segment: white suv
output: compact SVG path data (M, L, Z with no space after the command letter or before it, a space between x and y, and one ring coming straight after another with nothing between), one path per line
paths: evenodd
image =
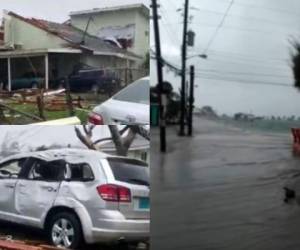
M107 243L120 241L131 242L137 242L148 241L149 235L149 219L150 215L149 200L149 170L147 164L138 160L107 155L99 152L89 150L62 149L18 154L0 161L0 219L44 229L47 233L50 240L55 246L76 249L82 242L91 243Z

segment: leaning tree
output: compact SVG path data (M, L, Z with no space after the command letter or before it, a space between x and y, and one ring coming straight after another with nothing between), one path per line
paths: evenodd
M126 156L130 147L136 136L138 134L144 138L149 141L150 139L150 131L146 127L137 125L127 125L120 129L120 127L116 125L108 125L110 132L111 137L102 138L97 140L93 140L94 130L95 126L87 125L83 125L83 132L79 127L75 127L75 132L80 141L88 148L92 150L101 150L100 142L108 141L112 141L115 146L117 154L122 156Z

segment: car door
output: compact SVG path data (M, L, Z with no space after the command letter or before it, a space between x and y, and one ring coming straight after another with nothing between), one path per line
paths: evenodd
M31 159L31 161L27 163L27 173L25 178L18 181L16 187L15 204L15 208L18 213L25 218L31 224L35 225L41 222L41 218L47 213L54 203L58 193L61 182L64 178L65 170L65 162L61 160L50 161L46 161L38 159Z
M16 185L19 177L22 171L22 167L24 162L24 159L13 159L15 160L10 160L1 164L0 167L0 218L3 219L8 220L12 220L13 214L15 214L14 203L14 198Z

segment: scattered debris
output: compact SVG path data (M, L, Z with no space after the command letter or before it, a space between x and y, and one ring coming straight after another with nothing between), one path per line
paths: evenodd
M71 118L66 118L54 120L48 121L37 123L31 124L34 125L80 125L81 123L81 122L78 117L69 117Z
M24 117L30 120L37 121L46 121L47 119L45 111L53 112L69 110L70 115L73 116L75 115L75 109L88 107L88 103L80 96L73 98L70 93L67 95L68 90L64 89L44 91L43 89L24 89L10 92L5 90L0 91L0 124L15 124L15 119L20 117ZM23 110L19 110L17 106L22 106L27 104L30 105L34 105L36 108L36 115L31 112L27 112Z
M56 250L60 249L52 246L47 245L46 246L44 242L26 241L13 240L12 236L8 236L4 237L0 237L0 250Z
M293 190L289 188L285 187L284 186L285 195L284 202L287 203L290 201L288 200L295 199L296 197L296 192Z
M0 103L0 113L2 109L2 113L3 115L3 110L5 110L6 109L15 113L18 113L29 118L34 119L32 120L42 121L43 119L39 117L32 114L27 113L16 109L9 106L3 103Z

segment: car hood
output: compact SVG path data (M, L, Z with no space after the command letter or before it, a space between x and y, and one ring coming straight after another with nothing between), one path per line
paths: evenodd
M93 111L98 114L102 116L105 124L149 124L149 115L150 117L149 108L149 104L141 104L137 103L120 101L113 99L109 99L109 100L100 105L95 107Z

